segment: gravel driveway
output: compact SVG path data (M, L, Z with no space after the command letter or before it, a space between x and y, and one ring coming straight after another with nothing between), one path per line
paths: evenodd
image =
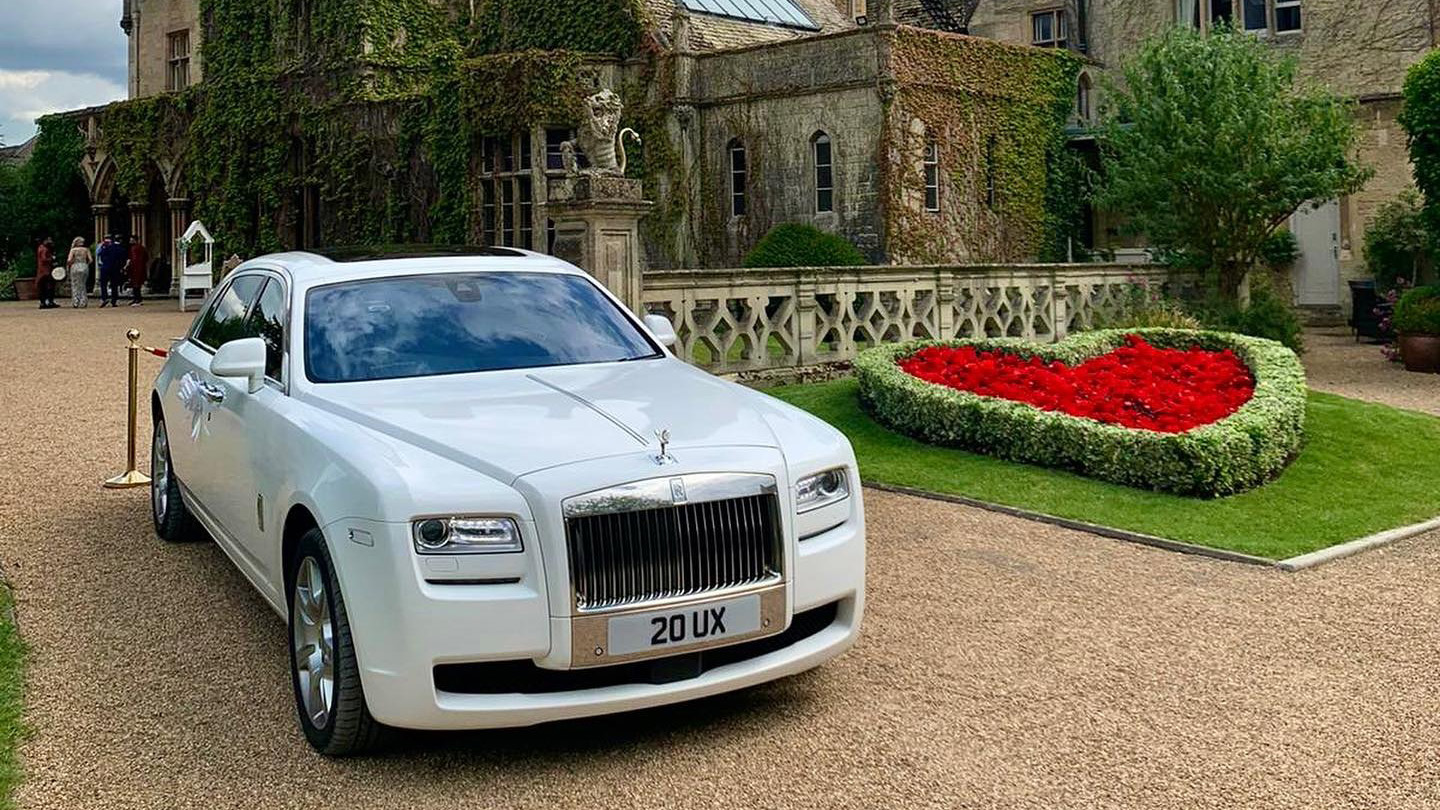
M516 732L406 736L397 751L371 760L326 761L309 752L293 719L282 625L212 544L168 548L151 534L145 492L104 492L99 480L119 472L123 442L123 329L137 324L154 343L189 320L154 304L139 311L40 311L0 304L0 433L5 461L0 486L0 559L16 586L21 628L30 645L29 719L34 733L21 752L28 775L18 800L26 808L192 807L537 808L999 808L1440 807L1440 693L1435 688L1440 630L1440 535L1430 535L1297 575L1178 555L946 504L870 491L870 611L862 644L830 666L786 681L697 704Z

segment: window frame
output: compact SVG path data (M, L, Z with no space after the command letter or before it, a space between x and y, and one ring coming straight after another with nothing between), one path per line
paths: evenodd
M534 157L532 133L521 131L505 136L486 136L482 139L480 165L476 174L480 188L481 242L486 247L511 247L534 251L535 221L538 207L535 195ZM503 162L508 155L508 168Z
M1031 45L1035 47L1056 48L1069 48L1068 16L1064 7L1052 7L1031 12L1029 16L1031 27ZM1046 17L1050 18L1050 39L1042 39L1038 37L1037 26L1038 22Z
M818 130L811 138L811 153L814 172L814 201L816 214L835 213L834 139L824 130ZM820 148L825 147L826 154L825 161L821 163ZM828 181L822 181L822 177L828 177Z
M283 340L282 375L284 379L278 380L266 375L264 381L287 396L289 392L290 339L292 335L292 283L287 274L277 268L267 266L250 268L233 274L214 288L186 335L186 341L212 357L220 347L212 347L199 338L200 328L223 296L236 282L246 278L259 278L262 282L253 297L247 301L242 321L247 321L252 317L255 306L270 280L279 281L284 292L285 336Z
M730 215L731 219L747 217L749 213L749 166L748 151L742 139L734 137L727 144L726 150ZM740 161L740 168L736 168L738 154Z
M167 92L180 92L191 86L190 77L190 66L193 54L193 45L191 41L191 32L188 27L166 32L166 86ZM176 45L181 42L185 45L183 54L178 53Z
M940 174L939 145L933 137L927 136L924 145L922 156L922 167L924 186L924 198L922 202L924 210L930 213L939 213L942 209ZM933 205L931 201L932 195L934 200Z
M1278 36L1291 36L1303 33L1305 29L1305 18L1302 0L1267 0L1267 9L1268 17L1271 21L1270 31ZM1281 9L1291 9L1295 9L1298 24L1296 28L1279 29L1279 13Z
M254 318L259 304L270 284L278 284L281 290L281 313L283 318L281 339L280 378L274 378L268 374L268 357L265 382L271 384L283 393L288 393L289 367L290 362L291 310L290 283L277 272L267 270L261 272L267 279L247 309L246 318L247 322Z

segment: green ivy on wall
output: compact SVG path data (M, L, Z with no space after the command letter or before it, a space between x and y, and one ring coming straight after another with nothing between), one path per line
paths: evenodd
M547 0L541 3L530 0L477 0L475 16L470 28L473 53L482 54L529 50L559 50L628 57L640 48L647 26L647 17L641 0Z
M1008 261L1053 254L1053 245L1065 239L1058 231L1069 227L1070 213L1050 210L1067 204L1062 190L1064 179L1065 123L1072 105L1081 61L1067 52L1014 46L980 38L959 37L902 27L894 34L893 59L896 86L886 147L887 248L893 260L914 263L942 263L960 260ZM941 212L924 211L925 176L921 157L927 137L937 146L940 168L950 182L942 184ZM912 128L914 118L924 125Z

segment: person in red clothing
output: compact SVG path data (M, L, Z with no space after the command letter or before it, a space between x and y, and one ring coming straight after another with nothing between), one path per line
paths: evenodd
M54 300L57 284L52 274L55 264L53 239L46 237L38 246L36 252L36 285L41 309L49 309L58 307Z
M132 299L130 304L132 307L141 306L141 289L146 279L149 260L149 254L143 243L137 237L132 237L126 269L132 289Z

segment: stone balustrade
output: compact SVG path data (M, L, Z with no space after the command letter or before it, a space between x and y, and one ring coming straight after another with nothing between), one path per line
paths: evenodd
M1152 289L1177 284L1167 268L1139 265L1039 264L1031 265L995 265L646 271L642 297L644 310L670 318L679 337L674 351L682 358L719 374L805 366L853 359L858 351L876 344L918 338L1006 336L1053 342L1092 325L1097 318L1118 313L1140 284Z

